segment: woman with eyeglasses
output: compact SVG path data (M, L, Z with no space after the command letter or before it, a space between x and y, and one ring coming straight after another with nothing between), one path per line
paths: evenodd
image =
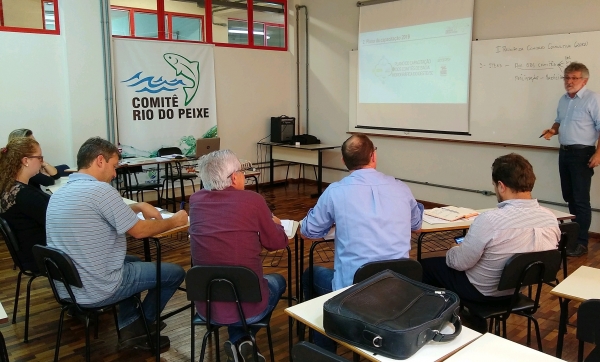
M68 176L64 171L70 167L67 165L63 165L53 166L42 160L42 167L39 173L30 179L29 185L34 187L47 186L54 185L56 180L64 176ZM14 130L9 134L8 141L10 142L13 138L25 137L30 138L35 140L33 133L30 129L23 128Z
M0 149L0 217L6 220L16 237L19 244L18 256L24 267L28 270L38 271L32 252L32 247L36 244L46 245L46 235L45 228L46 212L50 197L39 188L29 185L30 179L39 173L43 163L42 152L38 142L34 138L20 137L12 139L5 147Z

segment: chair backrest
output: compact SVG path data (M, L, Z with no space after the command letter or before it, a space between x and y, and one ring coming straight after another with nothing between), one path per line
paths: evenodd
M25 270L18 256L19 246L18 240L17 240L16 236L11 229L8 223L5 219L0 217L0 229L14 264L16 264L21 271Z
M66 302L75 303L76 301L72 291L71 286L82 288L83 286L80 276L71 258L61 250L41 245L35 245L32 250L41 274L47 276L56 299L60 303ZM56 282L61 283L66 290L70 297L70 301L60 297L56 289Z
M558 250L561 251L567 248L575 246L577 241L578 236L580 227L577 222L568 222L559 224L559 227L562 233L563 231L567 236L562 249L560 243Z
M538 252L522 253L513 255L506 263L499 282L498 289L499 291L525 286L537 284L544 282L550 282L556 280L556 275L560 267L561 255L558 249ZM519 285L520 278L522 280Z
M418 261L407 258L401 258L399 259L378 261L367 263L360 267L355 273L353 283L358 283L384 270L390 270L405 276L419 282L422 280L422 266Z
M232 302L236 301L235 294L240 302L260 302L262 298L258 276L252 270L245 267L237 266L194 266L187 272L186 277L187 299L190 301L207 301L210 293L210 301Z
M175 154L182 154L182 152L180 148L176 147L166 147L164 148L160 148L157 152L157 154L160 158L160 156L165 156Z
M9 362L8 354L4 338L1 332L0 333L0 362Z
M302 341L293 346L292 352L292 361L302 362L306 361L315 362L349 362L345 359L314 344Z
M600 345L600 299L591 299L581 303L577 313L577 330L576 334L578 339L585 342L592 343L596 345Z

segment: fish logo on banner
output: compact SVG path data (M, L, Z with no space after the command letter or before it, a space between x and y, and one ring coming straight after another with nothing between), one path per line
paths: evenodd
M155 80L155 76L148 76L141 79L142 70L121 83L129 83L127 87L141 87L135 91L139 93L145 92L154 94L164 92L173 92L179 89L178 85L182 85L186 96L185 103L186 107L193 100L197 92L200 81L200 77L199 62L190 60L181 55L173 53L167 53L162 56L168 64L175 70L175 76L185 78L185 80L174 78L172 81L164 80L162 76Z

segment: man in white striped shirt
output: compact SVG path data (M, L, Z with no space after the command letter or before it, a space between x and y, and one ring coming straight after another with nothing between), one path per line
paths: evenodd
M87 140L78 151L77 158L78 172L70 175L68 183L51 196L46 215L47 245L61 250L71 257L81 277L83 288L72 288L78 304L89 307L99 307L119 302L118 325L120 331L119 348L132 347L142 349L149 349L143 322L134 301L130 297L143 291L148 290L142 306L149 324L156 321L156 263L143 262L138 257L126 255L126 232L136 238L145 238L185 224L188 220L187 213L182 210L165 220L153 206L146 203L126 205L116 189L108 184L116 175L115 169L119 159L118 149L115 145L103 139L96 137ZM160 309L164 307L185 277L185 271L179 265L161 262L161 280ZM167 336L161 336L160 348L165 348L170 344ZM146 219L141 221L136 215L140 211ZM66 295L65 291L58 290L61 295ZM161 323L158 328L164 328L165 324ZM151 329L157 329L156 323Z
M508 259L515 254L556 249L560 236L557 219L552 212L540 206L536 200L531 198L531 194L535 181L535 176L531 164L521 156L514 153L496 158L492 166L492 180L499 204L497 208L483 213L475 219L463 242L447 251L446 257L434 257L421 260L424 283L448 289L458 294L461 299L477 302L493 301L506 298L512 294L514 290L498 291L497 288L501 274Z

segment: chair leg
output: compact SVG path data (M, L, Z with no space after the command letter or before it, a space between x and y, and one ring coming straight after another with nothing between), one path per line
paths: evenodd
M541 352L543 352L542 343L540 332L539 325L537 321L534 317L527 318L530 319L533 321L536 333L537 340L538 346L538 350Z
M258 361L258 349L255 337L251 332L249 333L253 347L253 355L254 361Z
M504 338L506 339L507 337L506 320L506 318L503 318L502 321L503 337Z
M58 362L60 344L62 332L63 327L64 315L66 309L66 305L61 308L61 312L59 321L59 325L55 349L54 362Z
M577 361L579 362L583 362L584 344L584 342L580 340L579 343L578 350L578 354Z
M491 333L492 333L492 331L494 323L494 319L492 318L489 319L488 332Z
M118 340L121 338L120 333L118 322L118 317L117 313L116 306L114 306L110 309L112 309L113 313L114 320L117 333Z
M90 339L89 334L90 334L89 330L89 326L90 322L89 314L86 313L85 320L85 335L86 341L85 354L86 362L90 362Z
M527 346L530 346L531 344L531 318L528 318L527 323Z
M25 323L24 342L27 343L28 341L28 332L29 322L30 302L30 297L31 285L36 276L32 276L29 280L27 285L26 300L26 306Z
M94 339L98 339L99 325L99 321L98 314L100 313L94 313Z
M495 331L494 331L497 336L500 336L500 320L498 318L494 318L495 322Z
M23 272L19 271L17 280L15 296L13 312L13 315L12 324L16 324L16 317L18 306L19 297L22 273Z
M220 352L219 354L220 348L220 341L219 336L220 338L219 329L217 328L214 333L215 339L216 360L216 362L220 362Z
M207 326L207 331L204 336L201 348L201 352L199 361L202 362L203 362L205 353L207 340L209 335L212 333L212 329L210 329L210 326ZM218 353L218 348L217 350L217 355Z
M274 357L273 346L271 333L271 329L269 323L266 328L267 332L268 342L269 347L270 357L271 362L275 362Z

